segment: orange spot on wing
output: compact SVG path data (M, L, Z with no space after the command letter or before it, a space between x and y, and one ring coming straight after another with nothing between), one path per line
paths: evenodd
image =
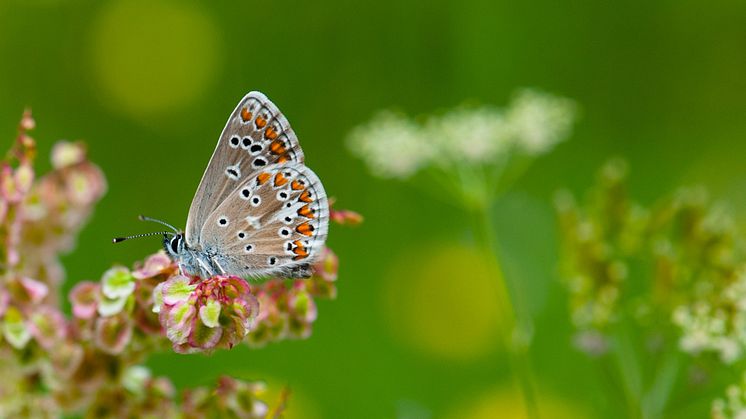
M278 141L273 141L270 145L270 151L274 154L282 154L286 152L283 141L277 140Z
M297 214L311 219L315 218L314 214L309 205L304 205L304 206L300 208L297 210Z
M300 258L304 258L308 256L309 254L306 249L298 239L294 243L296 247L293 249L293 253L299 257Z
M302 183L297 180L293 180L291 184L292 189L295 190L300 190L304 189L304 187L303 183Z
M296 227L297 232L306 236L311 236L314 229L312 225L307 222L306 222Z
M284 163L288 161L289 161L287 155L283 155L279 157L277 161L278 165L280 163Z
M300 196L298 199L303 202L309 203L313 202L312 198L310 196L310 192L307 190L305 190Z
M274 185L275 187L279 187L286 184L289 180L285 177L283 175L280 171L275 175L274 180Z
M250 121L253 115L252 114L245 106L241 111L241 117L244 122L246 122Z
M270 140L275 140L278 136L278 134L273 127L269 126L265 131L265 138L269 139Z
M257 184L260 185L264 184L271 176L269 173L265 172L261 173L257 176Z
M267 124L267 120L263 118L260 116L259 115L256 119L255 123L256 127L260 129L265 127Z

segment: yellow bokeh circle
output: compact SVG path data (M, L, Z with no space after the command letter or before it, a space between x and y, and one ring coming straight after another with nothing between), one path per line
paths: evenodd
M167 112L175 111L195 101L209 87L217 72L220 55L219 31L211 18L198 8L196 3L164 0L123 0L111 2L101 10L95 20L92 32L92 64L102 100L116 110L125 112L136 117L155 117Z
M499 347L505 327L498 301L498 274L479 250L457 244L446 244L408 252L393 264L386 278L384 308L388 324L396 337L420 352L439 358L466 361L483 357Z
M454 408L443 419L528 419L523 397L519 391L509 387L495 389L463 402L459 406ZM541 417L556 419L583 419L591 417L587 407L581 404L546 393L539 393L537 403L537 408Z

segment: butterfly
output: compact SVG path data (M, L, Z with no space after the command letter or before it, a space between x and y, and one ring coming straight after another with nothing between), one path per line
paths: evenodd
M327 236L329 220L329 207L324 187L316 174L304 164L304 156L296 135L279 109L263 93L252 91L242 98L228 119L194 196L187 218L186 228L183 232L164 222L145 216L140 219L158 222L170 227L174 232L149 233L164 235L163 245L166 252L179 265L181 272L205 278L220 274L252 278L271 276L278 277L307 277L311 275L310 265L321 252ZM113 239L115 242L144 235Z

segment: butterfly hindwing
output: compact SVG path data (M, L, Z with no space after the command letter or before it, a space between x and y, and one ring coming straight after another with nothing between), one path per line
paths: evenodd
M249 92L238 104L229 118L222 132L215 150L200 183L191 205L187 221L186 240L191 247L200 243L200 234L208 216L241 184L258 171L274 164L290 163L294 162L302 163L304 157L296 136L287 120L279 110L266 96L259 92Z
M318 178L309 168L297 163L287 163L268 166L254 173L229 195L208 217L200 235L202 248L224 272L246 277L256 277L268 275L289 276L297 269L312 262L321 251L328 231L329 212L326 194Z

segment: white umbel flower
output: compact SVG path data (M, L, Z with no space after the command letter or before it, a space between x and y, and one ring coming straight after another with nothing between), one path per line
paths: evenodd
M692 354L708 351L717 353L725 364L732 364L742 358L746 347L746 313L739 309L744 303L746 288L746 272L742 272L734 282L722 290L718 308L712 307L708 302L700 301L691 305L680 306L674 310L672 317L673 323L679 327L682 333L679 344L682 351Z
M440 115L426 118L424 124L417 123L410 119L391 112L381 113L366 124L353 130L348 138L348 145L352 152L365 161L374 175L385 178L407 179L421 169L428 166L444 170L448 174L453 173L453 168L476 167L480 169L492 165L497 167L509 160L512 154L519 150L530 156L544 154L569 135L575 113L575 105L571 100L557 97L532 90L524 90L517 95L512 105L506 110L487 106L472 108L457 108Z
M725 397L714 400L711 407L711 417L714 419L746 419L746 376L744 376L739 384L728 386L725 393Z
M461 108L449 112L439 117L434 117L429 120L425 128L428 138L434 142L439 151L436 158L439 163L446 166L464 164L474 165L487 164L496 160L509 152L513 144L509 128L500 110L488 107L482 107L473 109Z
M389 112L384 112L375 117L367 124L354 129L348 139L348 144L352 152L364 160L375 175L386 178L408 178L416 172L423 166L429 163L436 151L433 143L424 136L422 131L417 125L405 118Z
M569 133L576 115L576 107L573 101L532 90L526 89L518 93L506 113L506 119L520 148L529 154L536 155L543 154L549 151L558 143L564 140Z

